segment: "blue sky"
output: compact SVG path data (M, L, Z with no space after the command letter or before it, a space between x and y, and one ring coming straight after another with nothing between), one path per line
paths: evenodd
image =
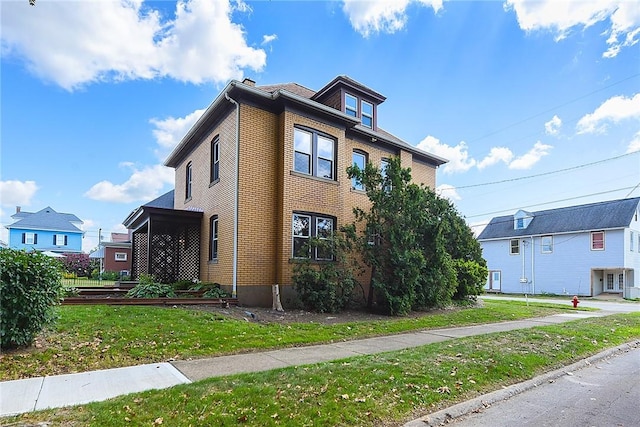
M85 222L84 251L97 247L99 233L124 232L121 222L134 208L173 188L173 171L161 165L170 151L229 80L250 77L259 84L296 82L317 91L337 75L348 75L388 97L378 110L378 125L408 142L451 161L437 171L437 186L442 195L450 198L476 231L493 216L514 213L517 209L537 210L640 195L640 9L635 1L598 1L518 0L471 2L461 1L225 1L221 0L161 1L73 1L39 0L31 7L27 0L2 0L0 7L2 52L1 69L0 224L9 225L16 206L33 213L49 205L57 211L75 214ZM7 230L2 227L0 239L7 241Z

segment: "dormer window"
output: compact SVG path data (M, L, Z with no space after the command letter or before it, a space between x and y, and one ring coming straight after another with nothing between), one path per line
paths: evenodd
M527 228L533 219L533 215L531 213L521 210L519 210L514 216L514 230L522 230Z
M345 113L354 117L358 117L358 102L357 98L349 94L345 94Z
M374 104L363 99L348 93L345 93L344 108L345 113L354 117L360 118L361 124L367 128L374 129Z
M370 103L363 100L361 103L361 121L363 125L369 128L373 128L373 104Z

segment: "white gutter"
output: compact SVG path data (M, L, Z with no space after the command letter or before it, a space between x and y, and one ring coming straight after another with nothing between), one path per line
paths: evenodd
M233 262L232 285L232 298L237 298L237 287L238 253L238 223L239 201L239 150L240 128L239 130L240 122L240 113L239 104L225 92L225 98L236 106L236 127L235 150L235 180L234 203L233 243Z

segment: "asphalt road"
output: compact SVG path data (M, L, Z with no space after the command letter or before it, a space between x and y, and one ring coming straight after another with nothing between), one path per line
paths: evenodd
M556 427L611 427L616 426L625 427L640 426L640 349L637 345L634 349L601 360L586 367L564 375L530 390L494 404L478 413L471 413L448 424L455 427L506 427L510 426L527 427Z

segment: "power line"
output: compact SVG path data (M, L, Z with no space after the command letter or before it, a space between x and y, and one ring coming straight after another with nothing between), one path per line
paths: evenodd
M522 209L551 204L557 203L589 197L594 196L606 194L638 187L626 187L595 193L563 199L554 201L539 203L531 205L523 206L515 209ZM476 215L466 216L466 218L471 218L489 215L494 215L500 213L513 211L514 209L505 209L502 210L486 213ZM580 206L574 207L579 208Z
M490 132L484 135L466 142L468 143L472 143L486 138L517 126L533 119L552 112L558 109L588 97L592 95L605 90L632 79L640 76L640 72L628 77L583 95L553 107L506 126L500 129Z
M444 188L439 191L448 191L492 185L523 180L535 178L578 169L616 160L632 155L640 153L640 150L613 157L593 162L575 166L568 168L537 174L503 180L462 186L455 186L452 188Z

